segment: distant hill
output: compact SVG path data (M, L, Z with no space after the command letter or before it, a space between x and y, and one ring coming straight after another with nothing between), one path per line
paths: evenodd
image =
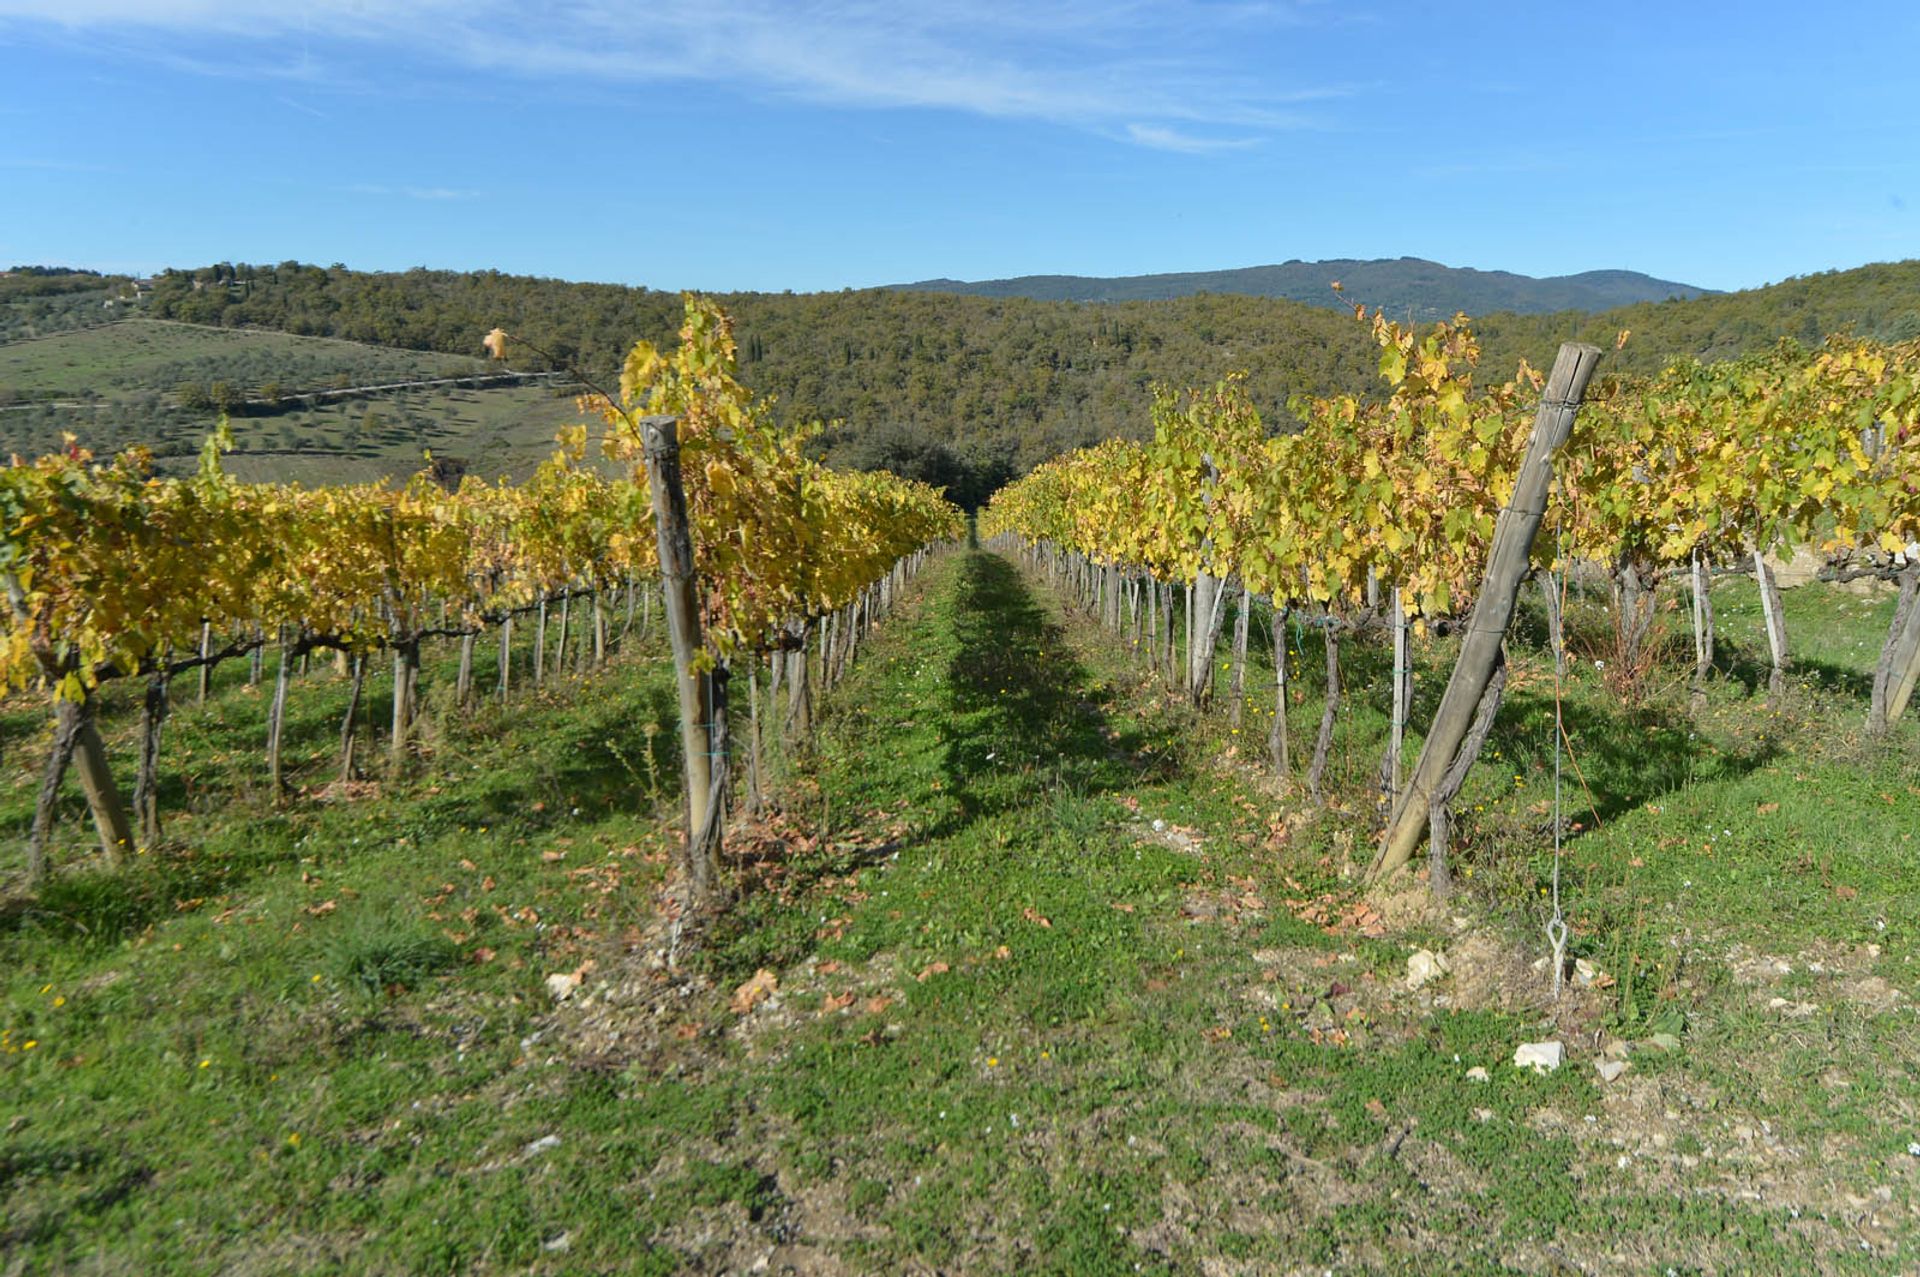
M882 466L947 485L968 504L1050 455L1107 437L1147 433L1151 384L1194 385L1242 371L1260 411L1283 426L1294 394L1379 393L1378 351L1365 326L1330 305L1229 293L1095 304L880 289L795 295L738 293L719 297L736 319L743 380L777 399L781 419L841 421L817 441L834 465ZM96 451L146 441L187 461L208 419L174 409L182 383L221 379L256 395L270 377L288 390L322 384L336 374L437 373L448 365L433 355L389 369L371 366L376 349L258 342L264 331L352 340L399 351L478 357L481 336L497 325L611 383L635 338L671 342L683 306L678 293L478 271L373 273L286 263L274 267L225 264L159 275L143 308L154 317L204 326L204 342L168 356L119 344L168 325L117 324L102 333L57 335L13 351L3 338L43 332L68 316L42 313L65 298L0 299L0 454L52 447L69 428ZM1810 345L1839 330L1888 341L1920 339L1920 259L1798 277L1752 290L1632 304L1604 311L1476 315L1483 380L1505 379L1521 358L1545 368L1562 340L1588 340L1604 348L1604 373L1651 373L1675 357L1726 358L1789 338ZM438 397L440 392L243 419L249 453L284 476L317 482L331 465L346 477L406 470L422 449L469 459L481 475L517 468L540 455L555 428L574 420L570 400L523 386ZM1374 302L1362 275L1344 274L1348 297ZM91 316L111 315L94 292L73 294ZM103 397L99 408L55 407L91 394Z
M1571 310L1595 312L1641 302L1696 298L1713 291L1624 270L1600 270L1539 279L1509 272L1453 267L1418 258L1300 261L1238 269L1103 278L1060 275L1040 275L976 282L940 279L893 286L901 290L1054 301L1101 302L1169 300L1205 292L1289 299L1315 305L1338 306L1356 302L1421 319L1446 317L1463 310L1471 316L1499 312L1534 314ZM1337 294L1330 285L1337 280L1344 288Z

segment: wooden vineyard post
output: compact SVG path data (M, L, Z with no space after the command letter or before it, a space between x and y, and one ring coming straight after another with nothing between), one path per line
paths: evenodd
M209 659L211 648L211 622L203 621L201 627L199 650L200 661L198 694L197 703L203 706L207 700L211 675L211 663Z
M1369 878L1376 881L1406 864L1430 829L1430 804L1441 797L1442 782L1454 771L1464 780L1466 767L1454 767L1482 699L1492 683L1521 586L1528 575L1533 542L1543 519L1553 475L1553 458L1569 436L1581 399L1601 354L1597 347L1579 342L1561 345L1539 406L1529 443L1506 508L1498 516L1485 573L1457 660L1421 752L1404 792L1399 796Z
M143 700L140 731L140 752L133 798L134 817L138 820L140 847L150 850L158 845L161 835L158 802L158 768L162 729L170 708L169 692L171 676L164 653L160 666L148 679Z
M1899 601L1875 671L1867 729L1870 735L1881 737L1902 714L1920 677L1920 566L1909 565L1900 575Z
M1697 699L1705 694L1707 680L1712 670L1715 654L1714 619L1710 592L1711 582L1704 556L1696 550L1690 565L1692 614L1695 655L1692 695Z
M354 755L357 715L364 687L365 671L365 657L361 654L354 654L351 660L351 681L348 705L342 721L340 754L341 760L339 780L343 785L354 779Z
M1396 584L1391 589L1389 607L1393 658L1391 713L1387 744L1380 771L1382 805L1389 814L1401 789L1404 740L1411 696L1410 673L1409 626L1401 587Z
M513 619L510 612L503 616L499 627L498 672L497 690L501 705L506 705L509 699L511 670L511 650Z
M1288 695L1286 629L1288 610L1276 596L1272 612L1271 623L1275 671L1275 708L1269 738L1269 756L1275 776L1283 782L1290 782L1291 774L1287 732L1287 699Z
M1245 706L1245 681L1250 614L1252 609L1252 597L1250 589L1243 582L1241 590L1234 631L1230 688L1231 727L1236 733L1242 728Z
M456 686L456 703L464 709L471 701L473 658L478 630L470 629L461 636L458 672Z
M538 603L532 672L533 685L537 692L542 686L545 661L548 598L543 594Z
M687 827L682 864L694 905L703 904L711 891L719 823L714 816L714 771L707 706L711 704L714 679L699 667L701 637L690 529L681 471L676 417L646 417L638 420L656 525L658 559L662 580L669 641L675 668L683 746Z
M282 764L282 742L292 663L301 653L289 639L283 626L280 638L280 655L268 720L267 754L270 792L276 805L282 801L285 791Z
M1768 689L1770 697L1779 697L1786 689L1787 639L1781 601L1776 579L1761 550L1753 550L1754 575L1760 596L1764 626L1768 641L1771 664Z

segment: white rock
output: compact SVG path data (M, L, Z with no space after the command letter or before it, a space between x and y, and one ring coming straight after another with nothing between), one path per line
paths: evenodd
M1410 989L1417 989L1447 974L1450 968L1444 956L1422 949L1411 955L1407 962L1407 984Z
M1611 1083L1616 1080L1630 1068L1629 1061L1616 1059L1603 1059L1596 1062L1596 1069L1603 1082Z
M1538 1043L1523 1043L1516 1050L1513 1063L1518 1067L1531 1067L1537 1072L1555 1071L1563 1062L1564 1048L1558 1040Z
M1574 969L1574 984L1583 987L1591 987L1599 976L1598 969L1587 959L1581 958L1575 960Z
M562 1142L561 1137L551 1134L539 1138L525 1146L524 1153L530 1156L549 1151L560 1146Z
M1489 1072L1485 1067L1477 1066L1468 1070L1465 1075L1467 1080L1479 1082L1489 1082L1491 1078Z

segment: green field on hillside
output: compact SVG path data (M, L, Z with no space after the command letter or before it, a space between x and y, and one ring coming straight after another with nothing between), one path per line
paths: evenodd
M587 420L578 415L572 393L538 386L509 386L480 389L442 387L348 400L261 418L236 418L230 422L238 449L224 458L227 470L243 480L319 484L367 481L408 474L421 468L425 454L464 461L469 472L491 480L506 475L521 480L553 451L555 431ZM172 471L191 467L192 457L170 458L159 468Z
M555 430L577 420L570 389L531 385L472 388L440 386L301 403L296 396L306 392L493 373L500 367L480 358L392 349L327 338L133 319L35 340L0 344L0 451L30 456L56 449L67 432L102 456L136 443L152 448L163 473L189 467L218 416L217 400L229 396L237 451L230 459L231 470L245 479L335 483L402 475L421 467L424 452L463 459L476 474L522 476L550 451ZM243 404L243 400L284 396L282 405Z
M812 748L775 767L780 808L736 823L728 845L739 892L698 947L674 946L652 903L678 815L670 685L658 638L636 639L605 668L494 704L485 646L477 707L455 707L449 653L426 670L427 745L404 778L385 778L376 745L388 687L377 679L363 708L368 779L334 785L345 683L320 663L294 684L292 798L268 804L260 759L264 694L227 665L204 708L180 685L163 760L169 843L118 874L93 863L78 795L63 802L58 874L36 898L0 886L0 1239L27 1271L1252 1273L1273 1271L1906 1272L1920 1261L1920 729L1864 743L1861 688L1891 603L1812 586L1786 594L1800 677L1769 706L1752 588L1718 587L1723 667L1696 713L1679 678L1627 709L1587 658L1571 674L1566 902L1588 978L1554 1002L1544 972L1552 787L1550 660L1518 641L1507 710L1462 799L1454 899L1435 910L1420 885L1363 900L1356 889L1387 706L1378 645L1352 643L1328 806L1277 787L1240 733L1166 696L1121 647L1000 556L957 550L937 559L831 697ZM17 698L0 715L0 882L13 880L45 732L45 706ZM1319 716L1318 639L1303 631L1291 715L1299 749ZM1421 642L1415 723L1429 716L1452 643ZM1568 1062L1545 1076L1512 1065L1517 1045L1559 1039ZM133 705L116 687L106 716L116 758L126 760ZM1410 954L1445 955L1450 973L1410 989ZM1598 620L1572 610L1576 645Z
M270 382L288 392L490 371L483 359L367 346L361 343L256 330L223 329L144 319L130 320L33 341L0 345L0 384L28 394L74 398L142 390L169 390L181 382L230 380L245 398L260 395Z

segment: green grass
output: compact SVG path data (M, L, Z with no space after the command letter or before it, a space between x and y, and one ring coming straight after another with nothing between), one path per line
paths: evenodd
M659 969L650 906L674 797L667 696L657 653L641 651L535 707L436 712L431 757L414 778L345 804L303 796L275 812L258 793L259 696L227 678L205 711L183 705L167 745L174 847L117 876L84 863L82 813L64 810L63 874L2 929L0 1230L31 1271L721 1271L1177 1272L1232 1271L1909 1271L1915 1260L1920 1034L1915 1031L1917 733L1863 746L1853 681L1885 610L1788 594L1796 646L1833 667L1770 709L1749 690L1752 630L1735 582L1722 589L1729 669L1693 718L1682 686L1625 713L1588 664L1569 686L1568 718L1599 826L1577 781L1565 879L1576 947L1617 981L1551 1008L1537 973L1551 783L1551 682L1538 652L1518 647L1511 710L1466 795L1450 914L1407 912L1390 935L1329 934L1288 901L1346 900L1342 864L1365 860L1367 797L1385 719L1376 691L1350 695L1329 813L1277 792L1222 721L1168 702L1117 646L991 554L941 557L830 700L815 744L782 783L783 809L735 829L751 885L697 951ZM295 695L300 784L327 779L340 686L316 674ZM39 719L25 706L0 717L12 777L0 800L0 830L22 831ZM1305 635L1293 719L1298 749L1318 719L1318 643ZM1417 995L1401 979L1412 946L1446 946L1456 975ZM1548 1077L1513 1070L1513 1046L1558 1033L1572 1058ZM1593 1050L1613 1033L1637 1041L1627 1076L1600 1084ZM1429 713L1450 650L1424 644L1417 720ZM760 968L778 975L775 996L744 1015L727 1003ZM591 959L579 996L555 1008L542 980ZM1347 667L1362 689L1379 656L1355 643ZM1678 1028L1677 1051L1645 1045L1650 1033Z

